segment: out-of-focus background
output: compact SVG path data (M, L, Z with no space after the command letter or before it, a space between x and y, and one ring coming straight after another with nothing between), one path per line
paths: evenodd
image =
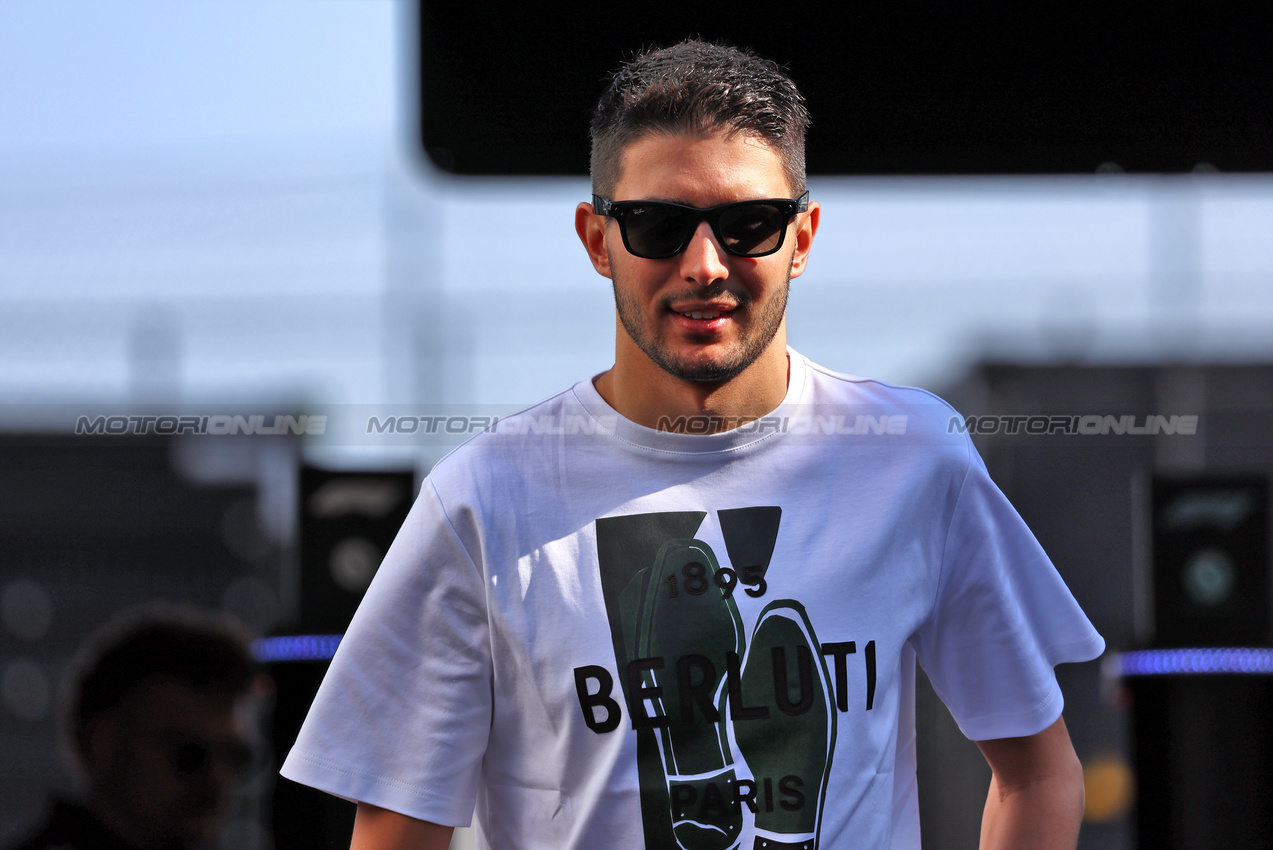
M504 55L440 5L390 0L113 0L0 0L0 843L33 825L50 790L70 788L71 777L55 756L58 685L77 643L122 607L160 597L229 612L260 637L339 634L427 469L479 421L534 402L610 365L615 327L609 283L592 272L573 231L574 205L589 196L587 176L529 160L553 147L543 128L470 129L460 118L501 114L481 93L572 66L571 50ZM1273 462L1273 159L1193 158L1167 124L1138 138L1180 154L1163 165L1095 153L994 166L994 133L945 145L941 133L852 167L853 138L835 132L835 101L796 55L776 55L811 89L810 188L824 212L811 267L791 288L790 344L829 368L937 390L962 410L996 480L1022 512L1111 647L1107 660L1058 671L1068 698L1066 717L1088 780L1083 848L1267 846L1273 815L1268 479ZM276 687L260 719L264 754L238 794L221 842L228 848L343 846L349 810L274 779L278 763L323 670L324 642L258 643ZM988 770L927 688L918 703L926 847L974 848ZM484 28L577 41L600 53L574 133L586 155L586 114L608 68L649 39L554 13L531 33L493 6ZM1241 149L1273 150L1266 117L1215 112L1198 120ZM895 107L922 128L933 93L903 90ZM521 91L519 105L556 102L561 91L550 84ZM842 55L822 46L819 62L853 64L849 35ZM1082 104L1068 103L1066 126L1083 126ZM986 94L1003 98L1012 81L994 77ZM812 16L783 26L827 29ZM466 152L496 151L485 167ZM879 86L866 66L853 79Z

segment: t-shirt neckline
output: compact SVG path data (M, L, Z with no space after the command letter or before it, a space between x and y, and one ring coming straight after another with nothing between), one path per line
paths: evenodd
M681 433L649 428L626 418L613 409L596 390L593 377L579 382L573 387L573 395L585 414L594 422L595 430L639 449L668 453L697 454L733 451L772 439L784 431L780 426L781 417L807 403L808 365L803 357L788 346L789 371L787 392L779 406L761 418L733 429L709 434Z

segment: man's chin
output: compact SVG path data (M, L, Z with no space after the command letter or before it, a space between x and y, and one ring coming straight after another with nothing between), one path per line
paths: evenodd
M743 371L746 367L715 367L692 370L687 370L676 376L691 382L706 384L722 384L731 380Z
M670 374L685 381L706 384L720 384L730 381L748 369L762 357L768 345L758 345L757 341L744 339L727 344L700 348L696 350L676 352L667 348L646 352L657 365Z
M708 384L717 384L729 381L746 369L751 364L736 358L712 358L702 357L691 360L682 358L663 357L654 359L656 363L668 373L685 381Z

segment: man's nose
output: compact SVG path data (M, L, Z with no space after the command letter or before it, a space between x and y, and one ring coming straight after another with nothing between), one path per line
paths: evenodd
M689 243L681 256L681 268L684 279L702 286L707 286L728 277L729 269L726 260L727 254L719 244L708 222L702 221L698 225Z

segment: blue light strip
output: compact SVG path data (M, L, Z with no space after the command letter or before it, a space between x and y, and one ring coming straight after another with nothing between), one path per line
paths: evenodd
M326 661L332 658L343 636L338 634L328 635L301 635L272 637L257 639L252 642L252 654L257 661L262 663L300 661Z
M1180 649L1154 649L1126 652L1117 657L1117 670L1122 677L1206 674L1273 675L1273 649L1259 648L1184 648Z

